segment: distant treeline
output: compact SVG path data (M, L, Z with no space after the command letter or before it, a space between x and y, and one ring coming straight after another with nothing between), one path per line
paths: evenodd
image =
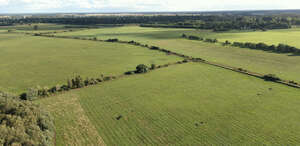
M140 24L145 27L164 27L187 28L212 29L216 31L224 31L232 29L242 29L240 30L249 29L270 29L289 28L293 25L297 25L300 24L300 16L279 16L281 15L275 16L258 16L250 15L252 16L232 15L186 15L168 16L115 16L81 17L64 17L54 18L56 17L48 18L39 18L35 17L33 18L11 19L0 19L0 25L24 24L35 23L55 23L62 24L85 25L110 24Z
M154 23L142 24L139 26L146 27L155 27L176 28L186 28L207 29L211 29L215 31L226 31L234 29L241 30L262 29L260 30L275 29L286 29L291 28L292 25L295 25L300 24L300 19L295 17L294 18L290 17L268 16L240 16L229 15L225 16L204 16L198 19L182 20L172 23L173 22L163 23Z
M235 47L246 48L254 49L258 50L269 51L279 53L287 53L300 54L300 49L297 48L289 45L284 44L272 45L268 45L264 43L260 42L262 43L240 42L233 42L233 43L227 40L221 44L226 45L230 45ZM185 34L183 34L182 37L185 38L192 40L196 40L208 42L213 43L215 43L219 41L216 39L203 38L201 37L190 35L192 36L188 36Z

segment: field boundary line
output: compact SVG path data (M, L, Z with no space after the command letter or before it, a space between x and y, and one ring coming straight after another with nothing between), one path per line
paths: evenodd
M201 58L196 58L182 54L174 52L154 46L150 46L142 44L137 42L131 41L120 41L117 39L100 40L96 39L90 39L77 37L61 36L58 37L53 35L40 35L42 34L36 35L36 34L33 36L44 37L51 37L58 38L71 39L82 40L97 41L115 43L119 43L133 45L142 47L162 52L167 54L168 55L172 55L180 57L184 59L183 61L179 61L162 65L159 65L159 66L149 70L150 71L151 71L162 68L168 67L172 65L182 64L190 62L201 63L210 65L228 70L254 77L268 81L300 89L300 84L293 81L289 81L280 79L280 78L273 80L273 78L269 78L273 76L271 74L265 75L240 68L233 67L231 66L213 62L207 61ZM92 82L85 85L78 85L70 87L69 88L68 85L62 85L60 90L55 90L57 89L56 86L45 91L49 93L45 94L39 95L36 97L46 97L56 95L59 93L62 93L67 92L71 90L76 90L99 84L105 82L110 81L121 78L127 76L137 75L140 73L129 74L128 75L127 72L120 75L114 76L108 76L104 77L110 79L100 79L101 81L100 80L99 82L97 78ZM23 93L22 93L18 96L22 99L27 100L27 92ZM55 89L53 93L51 89ZM67 89L62 87L68 87L68 88ZM78 76L77 77L81 78L82 77Z
M64 36L44 35L39 35L37 36L46 37L62 38L69 39L83 40L92 41L97 41L104 42L119 43L133 45L142 47L147 48L153 50L155 50L166 53L169 55L174 55L190 61L195 62L207 64L211 65L225 69L240 73L250 76L256 77L257 78L264 79L264 75L260 73L255 72L246 70L244 69L231 66L213 62L208 61L201 58L196 58L182 54L178 53L158 47L146 45L137 42L131 41L123 41L117 40L112 42L108 40L104 40L92 38L85 38L68 36ZM297 83L295 82L282 79L283 80L275 81L271 81L273 82L296 88L300 88L300 83Z

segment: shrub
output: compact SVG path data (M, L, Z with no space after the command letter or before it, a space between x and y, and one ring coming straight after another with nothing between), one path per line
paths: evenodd
M70 89L71 88L67 85L62 85L61 87L61 91L69 91Z
M147 66L143 64L141 64L137 66L136 69L136 73L145 73L149 71L147 70L149 70Z
M292 81L289 81L290 84L294 84L297 85L298 83L294 81L290 80Z
M200 40L200 38L196 36L189 36L188 39L193 40Z
M105 41L107 42L118 42L119 40L115 38L116 39L109 39Z
M133 71L129 71L127 72L123 73L126 75L132 75L136 73Z
M51 94L52 93L60 92L61 90L61 86L59 85L57 85L53 87L50 89Z
M205 38L205 42L213 43L217 43L219 41L216 39L211 39L207 38L206 40Z
M231 43L231 41L230 43L227 39L224 43L224 45L230 45Z
M185 59L181 62L185 63L190 62L186 59Z
M75 86L76 88L80 88L84 87L84 82L82 78L80 77L82 76L76 76L75 79Z
M155 50L159 50L160 48L155 46L151 46L150 49Z
M263 78L264 80L269 81L280 81L281 79L275 75L273 74L267 74L269 75L264 75Z
M151 64L150 70L151 69L152 70L156 69L156 65L155 64Z
M107 76L103 78L103 81L108 81L113 79L113 77L111 76Z
M50 95L49 91L50 91L48 87L45 87L38 90L38 95L44 97L45 97Z

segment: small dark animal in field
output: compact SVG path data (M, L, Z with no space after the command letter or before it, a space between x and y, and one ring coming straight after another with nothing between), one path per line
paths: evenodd
M269 88L269 90L272 90L272 88Z
M120 116L116 117L116 120L120 120L122 117L122 115L118 115Z
M262 94L260 93L256 94L259 96Z

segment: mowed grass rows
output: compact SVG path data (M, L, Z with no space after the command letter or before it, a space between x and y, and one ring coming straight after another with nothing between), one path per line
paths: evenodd
M62 33L58 34L63 36L92 37L96 37L99 39L118 38L121 40L126 40L128 41L133 40L151 45L155 45L176 52L195 57L199 57L211 61L242 68L252 71L264 74L275 74L278 76L287 80L294 80L300 82L299 72L300 74L300 66L296 64L300 62L300 56L291 56L291 54L281 54L273 53L257 50L253 50L228 46L223 46L219 44L213 44L196 41L187 40L180 38L183 33L190 34L196 34L211 37L206 35L213 33L206 30L180 29L150 28L145 28L134 26L127 26L125 27L113 28L93 29L75 32ZM291 36L287 36L282 40L289 40L289 38L295 39ZM265 38L272 38L272 34L269 36L265 36ZM252 32L257 33L258 39L260 36L259 32ZM286 30L292 33L294 29ZM285 30L276 30L280 32ZM294 33L298 32L296 29ZM230 38L229 35L226 39ZM248 40L252 43L251 39ZM232 37L234 40L236 37ZM264 42L264 39L260 40Z
M300 143L299 139L300 131L299 117L300 109L299 90L270 82L266 82L256 78L203 64L189 63L190 64L179 65L161 69L147 74L128 77L105 83L101 85L70 92L66 94L55 97L39 100L40 104L47 106L59 99L63 96L66 101L73 101L75 95L89 120L92 123L103 140L105 144L110 145L296 145ZM61 143L62 137L74 134L62 130L65 123L57 122L57 137L58 143ZM51 110L58 121L65 119L65 116L59 115L59 111L64 110L67 114L72 108L58 107Z
M300 28L293 28L291 29L279 29L264 31L239 31L219 32L213 32L209 30L203 30L195 31L189 34L191 34L201 36L207 38L216 38L224 43L227 39L228 40L232 42L236 41L237 42L250 42L257 43L262 42L271 45L273 44L276 45L280 43L286 44L300 48L300 41L299 43L300 35Z
M138 64L145 64L150 66L150 64L165 64L171 62L175 62L183 59L173 56L167 56L166 54L144 48L131 45L114 43L99 42L79 40L36 37L19 34L0 34L0 71L1 77L0 90L19 93L37 85L44 86L52 86L59 84L66 83L67 79L72 77L75 75L80 75L84 77L98 77L102 74L107 75L120 75L127 71L134 70Z

